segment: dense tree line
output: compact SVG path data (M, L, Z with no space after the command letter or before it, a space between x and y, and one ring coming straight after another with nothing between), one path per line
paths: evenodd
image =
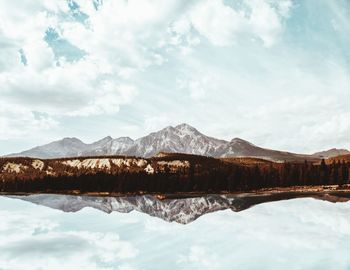
M226 192L249 191L266 188L317 185L343 185L349 183L349 172L350 164L344 161L339 161L328 164L323 160L320 164L314 164L306 161L302 163L280 163L266 162L245 166L235 163L231 163L211 158L191 156L186 156L190 166L179 168L175 170L167 166L157 167L157 159L149 161L156 170L152 173L147 173L144 169L121 166L111 167L108 171L95 169L70 167L57 162L50 162L50 169L55 174L47 174L48 164L39 172L30 167L25 159L21 160L21 164L29 167L24 174L0 174L0 191L7 192L68 192L77 191L78 193L93 192L136 193L167 193L190 192ZM0 160L0 168L5 163ZM171 161L171 157L162 160Z

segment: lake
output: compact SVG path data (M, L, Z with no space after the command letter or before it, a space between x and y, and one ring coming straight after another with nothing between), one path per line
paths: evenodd
M32 198L33 203L17 198L0 197L0 269L32 269L107 269L127 270L138 269L152 270L175 269L324 269L350 269L350 203L332 203L308 198L304 198L260 204L240 212L235 212L230 209L217 211L205 207L210 213L202 215L197 208L182 202L176 211L170 211L173 205L153 204L147 200L137 201L133 198L122 202L124 207L118 204L118 210L130 213L113 212L108 214L109 208L114 202L102 200L94 201L74 198L75 203L67 196L52 196ZM73 208L64 210L77 212L67 212L37 204L43 203L59 209L70 204ZM82 201L96 208L87 207L79 210ZM137 205L139 211L132 211L131 205ZM194 212L198 214L193 220L187 216L193 217ZM217 201L211 203L219 209ZM199 197L196 202L204 203Z

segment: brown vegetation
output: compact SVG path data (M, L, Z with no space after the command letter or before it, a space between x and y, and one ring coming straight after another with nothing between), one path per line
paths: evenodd
M29 158L0 158L0 191L12 193L54 192L63 193L67 192L86 193L97 192L120 193L173 193L202 192L209 193L232 192L244 192L267 188L320 185L343 185L349 183L349 172L350 162L347 160L327 162L323 161L318 165L310 162L298 163L279 163L253 158L233 158L217 159L209 157L183 154L172 154L170 155L161 155L148 159L122 156L69 158L42 160Z
M346 154L348 155L342 155L335 157L330 158L326 160L327 165L328 164L332 164L334 162L350 162L350 154Z

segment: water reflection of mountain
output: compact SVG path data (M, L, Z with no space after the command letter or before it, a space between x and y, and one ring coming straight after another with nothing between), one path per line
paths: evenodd
M236 212L244 210L250 207L261 203L282 200L305 197L309 197L334 202L341 202L350 200L350 194L347 192L328 192L326 193L306 192L294 193L285 192L274 194L262 194L256 195L252 194L248 194L236 196L212 195L208 195L203 197L186 198L166 199L160 200L156 197L149 195L140 196L118 197L77 196L69 195L59 195L43 194L24 196L8 196L11 198L19 199L52 208L61 210L65 212L76 212L86 207L91 207L109 213L115 211L123 213L127 213L134 210L140 212L145 213L151 216L157 217L169 222L174 222L185 224L192 222L202 215L221 210L230 209Z

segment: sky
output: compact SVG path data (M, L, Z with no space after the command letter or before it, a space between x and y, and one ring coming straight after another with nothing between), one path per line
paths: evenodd
M244 270L267 269L275 270L288 269L348 270L350 266L349 250L350 246L350 203L333 203L311 199L298 199L262 204L238 213L227 210L208 214L187 225L171 223L138 212L124 213L113 212L109 214L90 208L86 208L76 213L66 213L15 199L0 197L0 269L7 270L45 269L56 270L64 269L107 270L141 270L184 269L195 270L240 269Z
M77 137L89 143L109 135L113 137L129 136L135 139L170 125L188 123L207 135L228 140L240 137L260 146L288 151L309 153L334 147L350 148L350 15L350 2L346 0L246 0L170 1L100 0L36 0L0 0L0 155L23 150L66 137Z

